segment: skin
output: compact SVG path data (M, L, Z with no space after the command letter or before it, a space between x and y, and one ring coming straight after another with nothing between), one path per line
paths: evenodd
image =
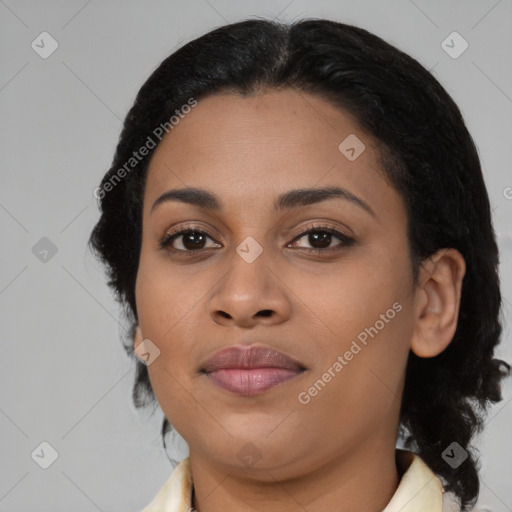
M188 443L194 484L193 507L200 512L227 511L382 510L396 491L400 476L395 463L395 447L405 368L409 349L422 357L434 357L446 348L455 333L465 266L462 256L454 249L442 249L422 266L418 283L413 283L406 231L407 216L403 199L385 179L374 141L352 117L319 98L287 89L269 91L246 97L233 94L218 94L202 99L159 144L150 163L144 195L142 244L136 286L136 296L139 325L133 346L148 338L160 349L160 355L147 367L153 390L168 420ZM248 345L258 342L269 345L302 363L307 369L297 377L256 396L244 397L216 387L198 368L218 350L235 344ZM351 345L361 331L373 325L397 302L403 307L307 405L298 402L298 394L308 390ZM280 212L272 211L273 200L290 189L341 186L368 203L374 215L352 202L337 198ZM217 194L223 207L215 213L180 201L163 202L152 211L152 205L166 190L196 186ZM172 242L176 252L158 245L168 232L192 225L209 234L197 254L188 258L177 253L193 247L180 236ZM312 224L334 228L355 239L353 245L343 245L335 235L325 244L340 250L314 254L307 250L320 245L306 233ZM367 147L358 158L350 162L337 147L350 134L355 134ZM264 250L256 260L248 264L235 250L250 235ZM237 456L249 441L260 459L250 467Z

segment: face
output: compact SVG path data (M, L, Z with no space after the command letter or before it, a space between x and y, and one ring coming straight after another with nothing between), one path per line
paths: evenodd
M403 200L384 178L375 143L350 116L317 97L285 89L246 97L224 93L202 99L158 145L150 163L144 196L142 244L136 286L136 301L140 329L134 344L148 338L161 352L148 367L152 388L168 420L185 439L194 458L212 466L248 471L247 459L259 459L258 466L282 477L298 476L356 451L376 452L382 445L395 443L403 379L413 328L411 265L406 234L407 217ZM258 369L203 373L205 362L220 350L235 346L267 346L299 364L302 371ZM215 195L218 208L204 198L196 204L191 198L162 197L166 192L189 187L201 189ZM300 189L336 189L342 190L337 194L289 194ZM232 389L221 386L230 381ZM258 478L269 478L264 471Z

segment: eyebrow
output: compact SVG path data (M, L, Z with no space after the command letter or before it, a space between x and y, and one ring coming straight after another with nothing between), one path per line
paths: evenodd
M273 205L274 211L278 212L289 209L315 204L330 199L336 198L348 201L358 206L374 217L376 217L375 213L369 205L363 200L348 190L335 186L322 188L298 189L287 191L276 198ZM204 189L193 187L189 187L181 189L174 189L167 191L156 200L151 208L152 213L158 205L171 201L176 201L190 204L209 211L222 211L222 203L218 196Z

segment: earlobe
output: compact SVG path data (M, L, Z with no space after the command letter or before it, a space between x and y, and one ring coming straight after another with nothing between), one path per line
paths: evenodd
M419 283L416 291L414 327L414 331L411 343L411 349L417 356L427 358L436 356L446 349L452 340L456 330L460 305L463 278L466 270L464 258L456 249L451 248L439 250L423 264L420 272Z
M144 339L139 325L137 325L134 332L133 339L133 348L135 349Z

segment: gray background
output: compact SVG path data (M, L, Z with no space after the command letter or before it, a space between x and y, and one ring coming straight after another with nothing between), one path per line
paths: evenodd
M493 208L502 257L501 271L505 301L505 336L497 355L512 362L510 331L512 284L512 197L511 148L512 76L510 58L512 51L512 0L451 1L399 0L390 1L282 0L234 1L222 0L124 1L45 1L0 0L1 67L0 72L1 161L0 224L2 259L0 270L0 305L2 338L0 402L0 511L138 511L150 501L173 470L162 449L159 434L162 412L136 411L130 400L134 369L120 346L120 312L106 285L103 270L86 248L86 241L99 215L93 192L111 161L123 119L142 83L163 58L180 45L221 24L256 15L287 20L308 16L325 17L364 27L406 51L431 70L459 104L478 147ZM490 409L488 427L477 443L482 453L482 488L480 504L494 511L512 510L510 427L512 423L512 386L507 382L503 401ZM470 44L467 50L456 59L446 53L440 43L455 30ZM58 459L47 469L42 469L30 455L45 440L58 452ZM58 42L58 49L45 60L30 45L45 30ZM57 252L42 262L31 250L45 236L56 246ZM180 438L169 449L180 460L188 451Z

